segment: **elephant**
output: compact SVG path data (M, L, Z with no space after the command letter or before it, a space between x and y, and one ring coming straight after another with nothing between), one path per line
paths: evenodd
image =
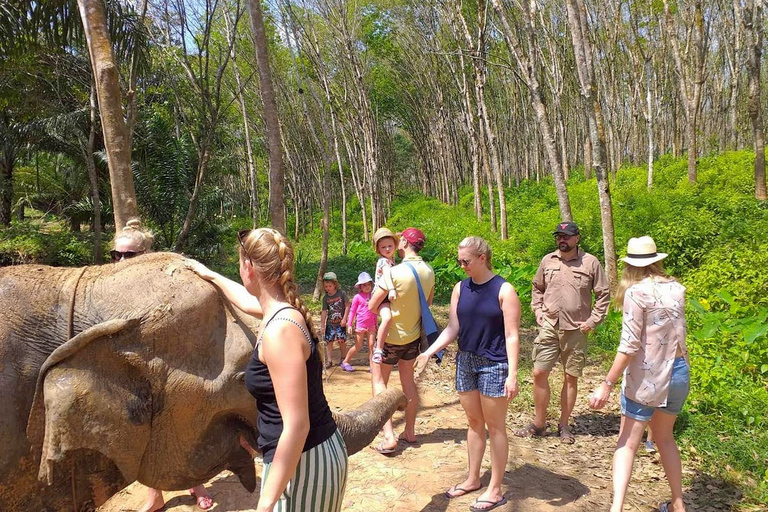
M186 268L183 256L170 253L153 253L115 264L68 269L28 264L0 269L0 388L5 396L0 403L0 510L93 510L133 480L163 490L178 490L200 485L227 468L236 474L243 486L253 493L256 486L254 459L247 449L256 445L257 413L254 400L244 387L244 370L253 350L258 321L234 308L215 287ZM388 390L347 414L334 414L350 455L368 445L395 410L405 408L405 398L400 390Z

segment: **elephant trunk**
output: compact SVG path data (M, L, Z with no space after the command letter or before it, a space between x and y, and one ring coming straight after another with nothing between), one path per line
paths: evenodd
M407 404L407 399L400 389L388 389L373 397L357 409L344 413L334 413L334 418L347 447L347 451L349 455L356 453L372 442L386 421L390 419L395 410L404 410Z

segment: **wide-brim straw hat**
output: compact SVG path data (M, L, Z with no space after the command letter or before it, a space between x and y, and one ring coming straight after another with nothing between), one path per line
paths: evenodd
M649 235L637 238L631 238L628 243L627 250L627 256L621 259L623 262L636 267L645 267L662 260L669 254L657 252L657 248L654 240Z
M373 242L374 248L376 248L379 240L387 237L391 237L395 241L395 245L399 243L399 237L395 234L389 229L385 227L381 227L374 233L373 238Z
M369 273L365 272L361 272L358 277L357 283L355 284L355 288L359 288L362 284L369 283L373 283L373 280Z

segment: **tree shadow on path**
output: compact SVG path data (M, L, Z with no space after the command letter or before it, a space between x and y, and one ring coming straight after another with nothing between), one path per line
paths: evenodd
M570 476L559 474L537 466L527 463L511 471L507 471L504 476L503 487L506 491L504 495L508 500L507 504L499 509L505 511L521 511L531 510L532 503L527 500L535 500L539 505L546 504L548 509L568 506L573 504L582 497L590 493L590 489L578 480ZM434 495L431 501L419 512L440 512L459 509L464 510L466 506L465 502L472 503L481 492L469 494L467 498L447 499L442 492ZM481 479L483 488L488 485L490 478L490 472L486 472ZM446 488L450 487L447 482Z
M590 489L576 478L566 475L557 473L532 464L526 463L510 472L506 472L504 480L507 487L507 496L513 507L509 510L526 510L519 504L529 498L544 502L553 507L559 507L571 504L586 495L590 493Z

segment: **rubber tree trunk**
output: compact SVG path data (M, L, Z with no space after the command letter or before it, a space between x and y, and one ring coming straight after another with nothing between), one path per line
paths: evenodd
M102 229L101 208L97 170L95 164L94 155L97 115L97 102L95 88L92 83L90 95L90 125L89 136L85 148L85 160L92 191L93 207L93 216L94 248L94 264L99 265L102 259L101 236Z
M668 0L663 0L666 32L671 45L682 103L686 119L686 135L688 146L688 180L692 183L696 182L698 150L696 137L698 126L698 117L705 74L706 59L708 48L707 33L701 0L696 0L693 4L693 9L689 25L690 40L685 42L685 54L681 51L676 29L674 16Z
M760 79L761 73L763 6L762 0L747 0L744 11L744 21L749 39L748 59L749 79L749 92L748 111L751 119L753 130L753 142L755 154L754 172L755 180L755 196L758 200L766 201L765 146L761 108L761 84Z
M88 47L96 89L109 170L116 230L122 229L130 218L138 217L135 191L131 163L131 150L129 130L124 119L118 69L109 36L105 8L102 0L77 0Z
M13 124L5 113L0 112L0 135L2 135L0 151L0 225L5 226L10 226L12 216L13 186L13 175L18 147L18 142Z
M653 117L654 118L652 96L653 68L651 59L647 58L645 62L645 68L647 89L646 92L646 104L647 114L646 118L647 130L648 173L647 174L647 189L651 190L653 183L654 159L654 150Z
M571 33L584 108L589 124L589 134L593 149L592 156L598 191L600 207L606 272L611 290L615 291L617 284L617 269L611 199L608 175L606 167L605 133L601 109L595 90L591 46L589 40L589 30L587 22L586 7L583 0L567 0L568 22Z
M231 58L233 65L233 70L237 88L236 95L241 111L245 142L245 150L247 166L247 179L249 186L249 207L254 227L258 227L259 211L258 191L254 159L253 155L250 131L250 125L243 91L244 87L241 78L236 53L236 37L231 33L232 29L230 26L229 13L224 16L227 39L233 41L231 51Z
M536 15L537 2L531 1L528 9L524 10L524 30L528 40L528 55L524 54L522 45L511 28L503 6L501 0L492 0L493 7L501 23L501 31L508 49L517 64L517 69L523 78L530 94L531 105L535 113L538 125L542 138L548 162L555 185L561 218L564 222L572 220L572 215L568 192L561 162L555 140L555 136L538 79L536 70L538 55L533 25Z
M284 202L284 167L280 135L279 117L268 57L267 40L260 0L248 0L248 4L260 82L260 89L263 106L265 129L267 134L269 162L269 209L272 227L282 233L286 233L286 218Z

